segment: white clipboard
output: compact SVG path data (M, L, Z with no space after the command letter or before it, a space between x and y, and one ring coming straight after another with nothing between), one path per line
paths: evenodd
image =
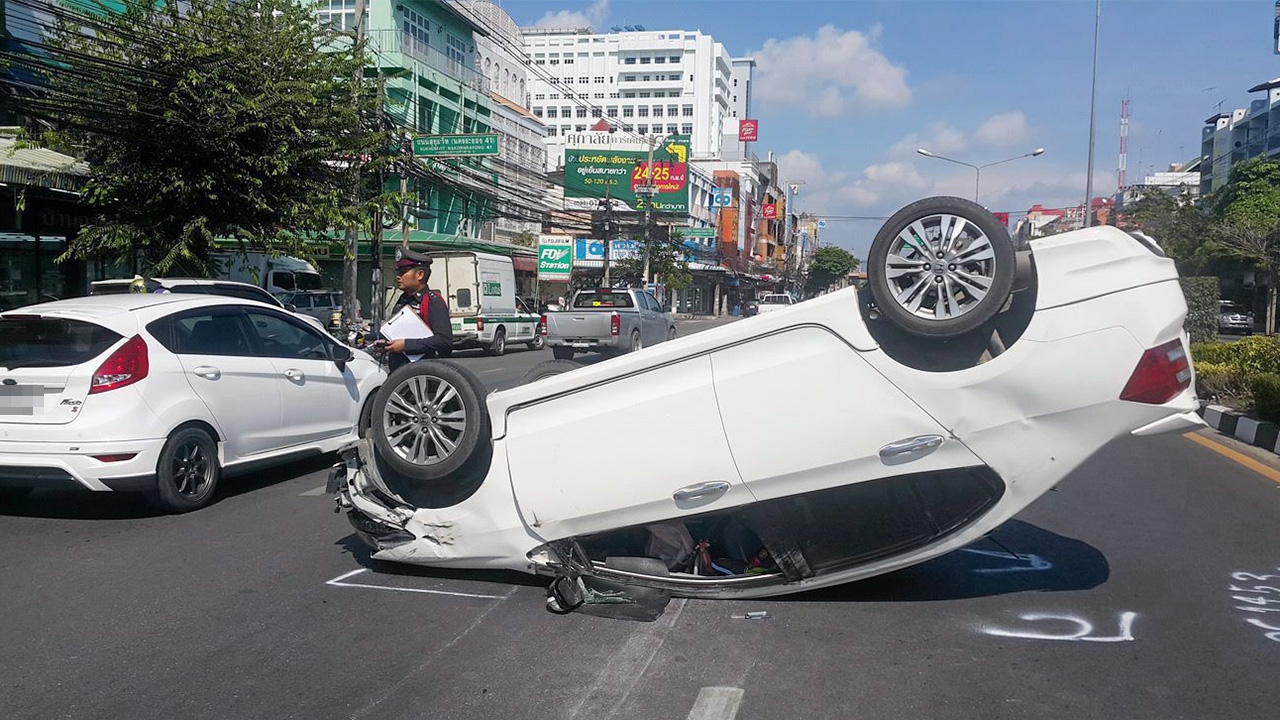
M391 340L423 339L432 337L434 333L426 324L412 307L406 306L397 313L381 326L380 331L384 338ZM412 362L421 359L422 355L406 355Z

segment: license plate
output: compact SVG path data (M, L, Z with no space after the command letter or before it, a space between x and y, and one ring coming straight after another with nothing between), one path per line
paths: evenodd
M31 416L43 412L43 386L0 386L0 415L19 416Z

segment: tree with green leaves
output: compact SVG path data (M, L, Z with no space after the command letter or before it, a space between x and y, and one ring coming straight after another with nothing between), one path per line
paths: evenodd
M860 260L844 249L831 245L823 245L816 250L809 272L805 288L807 292L816 293L822 292L836 283L845 279L848 274L860 266Z
M0 55L0 61L35 80L15 95L23 112L52 130L38 140L83 154L93 169L83 192L97 219L73 240L67 255L124 261L136 257L147 273L207 274L213 271L209 258L215 238L235 238L242 249L306 255L307 238L356 223L368 227L376 207L390 207L396 200L368 179L395 160L377 91L361 77L367 61L366 47L351 36L318 25L312 6L292 0L190 0L180 3L158 3L153 0L111 0L116 9L88 0L68 5L37 0L13 0L38 5L53 14L43 42Z
M622 237L641 237L639 254L617 261L613 274L635 285L642 285L644 281L644 252L648 251L650 271L653 277L661 279L662 284L671 289L682 290L692 286L692 277L687 264L688 249L684 245L684 239L677 228L661 224L651 218L647 233L644 223L622 226L620 232Z
M1136 201L1125 213L1125 219L1158 241L1163 250L1176 262L1181 276L1199 276L1222 255L1223 250L1215 243L1212 219L1201 208L1162 192L1151 192Z
M1268 292L1265 331L1272 335L1276 329L1276 307L1277 289L1280 284L1280 161L1264 158L1257 158L1234 166L1226 183L1209 201L1210 212L1216 221L1216 241L1224 252L1254 263L1268 278Z

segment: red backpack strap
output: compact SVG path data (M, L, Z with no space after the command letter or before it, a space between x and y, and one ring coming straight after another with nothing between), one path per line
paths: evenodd
M432 297L438 298L442 303L445 302L443 295L438 291L429 291L424 294L419 309L419 315L428 328L434 330L430 325L429 314L429 308Z

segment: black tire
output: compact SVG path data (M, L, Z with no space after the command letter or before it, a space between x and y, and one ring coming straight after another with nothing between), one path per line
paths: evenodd
M377 390L366 399L365 404L361 410L358 420L357 431L357 436L361 438L366 437L368 432L372 425L373 408L377 394Z
M436 481L466 468L484 454L480 450L490 442L491 428L480 380L472 373L452 362L428 360L410 363L392 373L377 394L373 408L372 437L379 456L394 471L412 481Z
M975 330L996 315L1007 303L1016 275L1015 247L1005 227L989 212L972 201L951 197L933 197L911 203L894 214L878 232L870 248L867 268L870 287L878 310L886 319L913 335L937 339L954 338ZM957 231L955 222L943 229L944 216L955 217L964 223ZM889 256L896 257L897 276L889 277ZM907 304L915 307L904 307L898 295L906 295ZM942 238L944 230L950 231L951 239ZM940 308L948 317L935 317ZM924 230L924 238L913 227Z
M499 327L496 331L493 339L487 349L488 354L492 356L501 356L505 353L506 347L506 333L504 328Z
M562 346L552 346L553 357L557 360L570 360L574 357L574 352L573 348Z
M535 331L534 339L528 342L527 344L530 350L539 351L545 347L545 338L539 333Z
M581 368L584 364L571 360L553 360L540 363L532 368L520 379L519 386Z
M671 326L668 331L667 340L669 341L677 339L678 335L677 330L675 326Z
M206 506L213 498L221 471L218 460L216 443L208 431L201 427L190 425L176 429L169 437L162 449L157 464L156 489L148 494L150 501L160 509L170 513L186 513Z
M626 351L628 353L636 352L643 349L643 342L641 334L638 330L632 332L630 339L630 343Z

